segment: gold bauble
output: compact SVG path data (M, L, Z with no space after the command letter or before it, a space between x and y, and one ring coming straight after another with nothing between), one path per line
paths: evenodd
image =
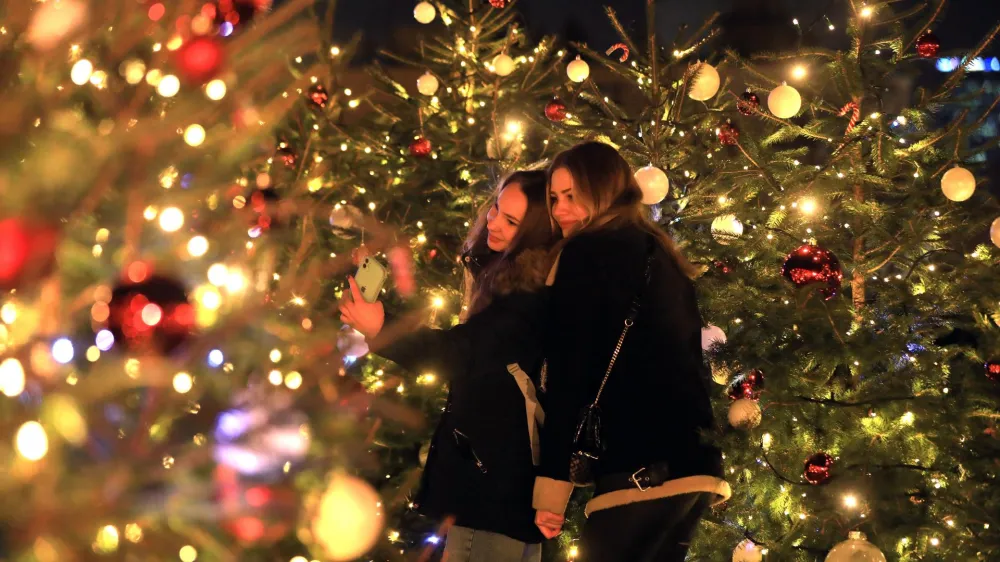
M957 202L965 201L972 197L976 187L976 180L973 174L968 170L964 168L956 166L946 172L942 178L941 183L942 191L949 200Z

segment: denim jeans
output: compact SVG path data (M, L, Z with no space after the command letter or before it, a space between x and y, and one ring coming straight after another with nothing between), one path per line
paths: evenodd
M444 557L441 562L541 562L541 544L528 544L501 534L458 526L452 526L447 535Z

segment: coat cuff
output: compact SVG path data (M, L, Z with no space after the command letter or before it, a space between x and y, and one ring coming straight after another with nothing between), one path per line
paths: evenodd
M574 487L572 483L545 477L536 477L533 493L533 506L536 510L552 512L561 515L565 513L571 495Z

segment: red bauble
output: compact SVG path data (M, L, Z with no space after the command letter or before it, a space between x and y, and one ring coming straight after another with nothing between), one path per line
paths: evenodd
M274 155L274 161L278 161L287 168L294 168L297 163L298 154L289 146L286 144L282 146L279 146Z
M916 49L919 55L924 58L934 57L939 52L941 45L939 40L932 32L925 32L916 40Z
M270 484L263 481L258 482L239 474L230 467L221 464L216 466L213 476L216 504L220 510L220 525L240 543L247 546L262 546L271 544L284 538L291 529L291 525L299 500L293 490L282 484Z
M163 354L172 352L190 339L195 326L195 313L183 284L177 280L153 273L146 263L136 262L128 267L125 280L112 290L108 326L117 344L127 351L141 351Z
M505 7L506 5L506 0L489 0L489 2L494 8L501 9Z
M984 366L986 376L991 380L996 382L1000 380L1000 357L986 362Z
M833 253L817 246L807 244L800 247L786 257L782 270L783 276L799 287L817 283L826 284L820 291L827 301L836 296L841 286L843 274L839 261Z
M415 139L409 146L409 151L412 156L421 158L429 156L432 150L432 145L429 140L421 136Z
M560 122L566 119L566 105L558 98L554 98L546 104L544 108L545 116L551 121L556 122Z
M18 288L23 284L49 274L55 262L55 251L59 238L59 231L53 228L29 224L18 218L0 220L0 290L5 291Z
M225 51L219 39L214 37L201 36L191 38L178 49L175 55L176 64L182 77L189 83L204 84L219 74L224 64L225 58Z
M759 96L748 89L737 102L737 108L740 113L746 116L750 116L757 111L760 105L760 100Z
M326 105L329 99L329 94L323 85L319 84L315 84L309 88L308 93L309 105L314 109L321 109L326 108Z
M831 476L831 471L834 461L833 457L826 453L821 452L810 457L806 460L803 477L809 483L815 485L820 485L826 483Z
M721 144L728 146L737 145L740 133L740 132L737 126L731 123L724 123L717 130L717 135Z
M216 24L220 25L227 22L234 26L250 23L258 13L267 10L270 6L272 0L217 0L209 6L214 7Z
M764 385L764 373L759 369L754 369L745 374L737 377L729 387L728 395L732 400L745 399L758 400Z
M278 210L277 205L280 200L280 197L275 189L271 188L256 189L250 196L250 208L255 214L251 220L250 227L258 227L262 230L280 226L276 218Z

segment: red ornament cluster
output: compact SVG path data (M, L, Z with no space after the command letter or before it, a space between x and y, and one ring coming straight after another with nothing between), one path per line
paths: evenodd
M216 0L206 5L208 9L214 9L214 16L216 25L221 25L227 22L234 27L240 24L249 24L259 12L264 11L270 6L271 0Z
M225 62L225 52L220 40L216 37L198 36L188 40L176 51L175 62L179 73L187 83L204 84L219 74Z
M418 137L410 144L409 149L410 154L415 157L422 158L429 156L432 151L432 145L430 141L423 136Z
M820 485L826 483L832 475L831 472L834 462L833 457L823 451L808 458L805 463L803 477L809 483L815 485Z
M991 380L995 382L1000 382L1000 358L996 358L986 362L984 366L986 376Z
M52 227L30 224L20 218L0 219L0 290L5 291L18 288L50 273L55 262L55 250L59 241L59 231Z
M729 387L728 394L729 398L733 400L746 399L755 400L759 400L764 384L764 373L759 369L753 369L745 374L737 377Z
M310 106L314 109L325 109L330 96L325 87L321 84L315 84L309 88L307 96Z
M756 112L759 108L761 103L759 96L748 89L745 93L742 94L739 100L737 100L737 109L742 115L749 116Z
M506 5L507 0L489 0L490 5L495 8L500 9L504 8Z
M276 217L277 209L277 204L281 199L275 189L271 188L256 189L250 196L250 209L256 214L250 224L251 228L256 227L264 231L278 226Z
M142 262L134 262L127 268L125 279L113 289L109 303L108 328L114 337L114 341L128 351L153 352L167 355L189 340L193 333L195 325L195 313L183 284L175 279L153 273L149 265Z
M917 40L915 45L917 53L924 58L930 58L936 56L940 49L941 44L938 38L932 33L928 31L922 34Z
M286 144L283 144L278 147L275 153L273 160L281 163L287 168L292 168L296 167L298 155L291 147Z
M735 145L738 143L740 132L738 127L731 123L724 123L717 130L717 136L722 145L729 146Z
M817 246L807 244L800 247L787 256L782 268L782 275L798 287L817 283L826 285L820 291L828 301L838 294L841 286L843 275L842 269L839 261L833 253Z
M566 106L558 97L554 98L545 105L544 110L545 115L550 121L559 122L565 120L567 115Z

